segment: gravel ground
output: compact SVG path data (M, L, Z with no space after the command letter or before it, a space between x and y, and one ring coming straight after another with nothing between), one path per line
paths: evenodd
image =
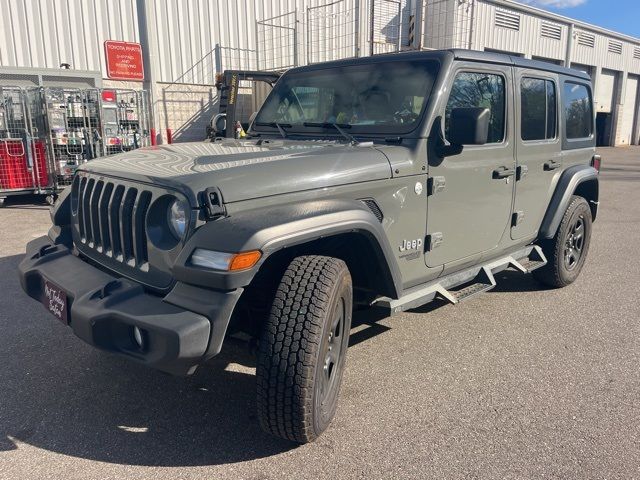
M640 478L640 306L640 264L637 253L640 235L640 148L602 149L605 164L601 184L601 208L586 266L577 283L563 290L544 290L527 275L501 273L497 289L457 306L434 305L390 318L377 318L373 312L356 317L338 412L332 426L316 443L299 446L264 435L256 424L254 400L255 363L244 344L235 341L192 378L173 378L95 350L81 342L20 290L15 272L27 241L46 232L49 220L47 207L10 203L0 215L0 479L158 479L445 478Z

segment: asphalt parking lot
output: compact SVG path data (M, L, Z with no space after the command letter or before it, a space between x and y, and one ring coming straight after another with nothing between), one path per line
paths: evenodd
M640 148L602 149L601 207L585 269L576 284L562 290L544 290L532 278L509 272L500 275L497 289L457 306L434 305L383 320L370 313L356 317L338 412L331 428L316 443L299 446L263 434L256 423L254 400L254 361L244 343L231 342L220 355L190 378L172 378L88 347L21 291L15 271L27 241L46 232L49 220L48 207L10 202L0 215L0 479L125 479L436 478L640 478L640 260Z

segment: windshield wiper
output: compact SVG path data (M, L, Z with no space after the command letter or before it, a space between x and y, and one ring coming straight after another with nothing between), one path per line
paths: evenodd
M353 145L357 145L360 143L351 135L342 129L347 128L351 128L351 124L339 124L332 122L304 122L302 126L309 127L319 127L324 128L331 127L335 129L346 139Z
M277 128L282 137L286 139L287 138L287 134L285 130L284 131L284 127L288 128L291 127L291 124L286 124L275 122L256 122L255 125L258 126L267 126L275 128Z

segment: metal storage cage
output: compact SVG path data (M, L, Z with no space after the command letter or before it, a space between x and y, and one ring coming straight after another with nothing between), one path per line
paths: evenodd
M99 138L96 134L99 130L99 112L97 98L92 91L68 88L44 87L36 90L32 104L32 113L37 123L41 125L41 137L45 139L50 146L51 162L55 175L56 187L60 188L70 184L74 173L79 165L98 156L98 142Z
M49 167L46 142L38 134L38 130L34 123L31 115L29 98L26 91L20 87L0 87L0 204L4 203L4 199L10 195L34 193L39 194L52 194L55 188Z
M111 155L150 145L149 105L147 92L127 89L101 89L99 93L101 125L101 133L102 155Z

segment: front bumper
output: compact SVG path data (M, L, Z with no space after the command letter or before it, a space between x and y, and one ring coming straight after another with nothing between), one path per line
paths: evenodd
M169 294L163 298L147 293L141 285L124 278L118 278L95 267L72 254L69 249L61 245L56 245L45 235L29 243L25 257L19 266L20 281L25 292L36 300L43 301L45 278L66 292L69 315L69 325L78 337L95 347L125 356L152 367L174 374L181 375L193 373L197 365L219 353L229 321L242 289L225 292L209 290L178 282ZM133 327L137 327L143 332L144 346L140 349L133 339Z

